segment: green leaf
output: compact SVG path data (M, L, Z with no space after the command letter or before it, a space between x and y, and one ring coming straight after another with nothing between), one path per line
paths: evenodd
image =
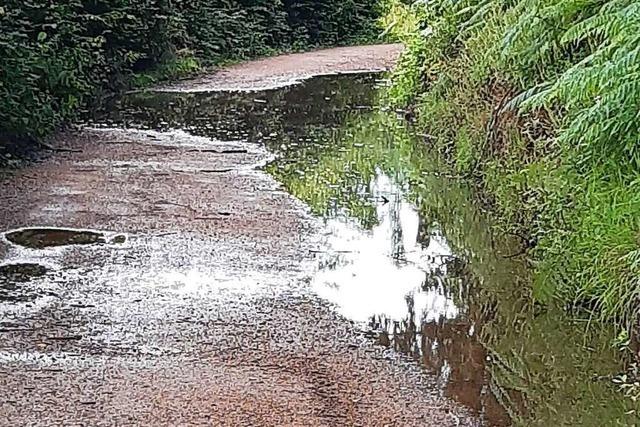
M37 39L40 43L41 42L45 41L47 37L47 33L43 32L40 32L37 37Z

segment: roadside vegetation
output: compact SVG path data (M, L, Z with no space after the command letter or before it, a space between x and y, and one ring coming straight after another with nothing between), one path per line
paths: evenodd
M478 0L415 2L386 0L383 24L388 35L405 43L408 47L394 76L390 101L407 108L425 133L425 142L444 154L454 169L480 183L503 224L505 233L517 235L526 244L535 267L534 296L541 303L557 303L578 314L615 322L625 334L637 328L640 286L640 2L631 0Z
M376 0L329 0L321 2L309 0L75 0L60 2L37 0L7 0L0 5L0 55L3 61L0 71L0 145L6 141L36 139L48 135L81 111L94 105L104 96L132 86L146 85L161 79L172 78L195 72L201 67L284 51L368 41L378 34Z

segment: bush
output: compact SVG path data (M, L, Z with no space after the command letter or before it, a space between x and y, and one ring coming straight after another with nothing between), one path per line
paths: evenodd
M416 102L420 122L434 138L436 147L451 159L459 171L478 179L493 198L494 205L511 231L524 236L533 247L532 254L538 271L533 293L545 303L553 299L570 308L588 311L628 328L637 322L640 297L640 115L640 2L633 0L478 0L416 2L410 5L400 0L387 0L387 23L392 23L394 35L409 44L391 92L396 103Z
M82 107L96 103L103 94L118 90L130 83L133 74L178 62L183 65L167 68L174 71L193 69L193 59L177 58L180 52L191 52L204 64L214 64L229 60L252 57L295 48L348 43L364 38L370 40L376 29L376 0L327 0L321 1L281 0L70 0L63 2L52 2L45 0L5 0L0 8L0 56L4 59L0 71L0 138L40 138L50 133L77 113ZM160 76L172 76L174 72L159 72Z

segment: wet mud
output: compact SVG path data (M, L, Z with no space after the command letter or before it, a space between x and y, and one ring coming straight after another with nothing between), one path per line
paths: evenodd
M28 286L27 284L38 278L45 276L50 270L47 266L34 263L12 263L8 264L0 265L0 303L6 303L10 304L20 302L27 302L36 300L42 294L42 290L35 286Z
M104 234L97 232L82 230L74 230L51 228L27 228L5 233L5 238L10 242L14 244L33 249L42 249L50 247L66 246L71 245L86 245L102 243L107 243Z
M107 243L123 237L122 244L66 245L53 252L0 244L4 264L25 262L57 267L24 283L40 292L24 301L0 301L0 393L11 397L0 403L0 411L11 425L36 424L142 425L383 426L632 425L635 407L614 393L606 379L617 367L605 326L585 335L584 328L560 311L531 305L529 268L515 241L500 235L475 201L473 191L460 180L447 174L404 118L379 106L387 83L383 74L316 77L294 86L254 92L161 92L130 94L86 122L84 131L64 137L60 144L83 151L60 154L0 181L4 202L0 210L0 228L14 230L38 224L70 230L104 230ZM20 281L9 281L13 295L20 295Z

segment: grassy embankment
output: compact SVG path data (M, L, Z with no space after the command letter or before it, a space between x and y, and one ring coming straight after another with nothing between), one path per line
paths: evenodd
M408 45L395 76L390 100L398 105L413 105L418 124L424 129L426 142L442 152L458 172L469 176L482 185L507 232L520 235L527 244L535 266L534 297L542 303L558 302L570 309L616 322L622 329L621 342L636 323L640 285L640 2L628 0L480 0L417 2L411 6L399 0L389 0L383 22L389 34Z

